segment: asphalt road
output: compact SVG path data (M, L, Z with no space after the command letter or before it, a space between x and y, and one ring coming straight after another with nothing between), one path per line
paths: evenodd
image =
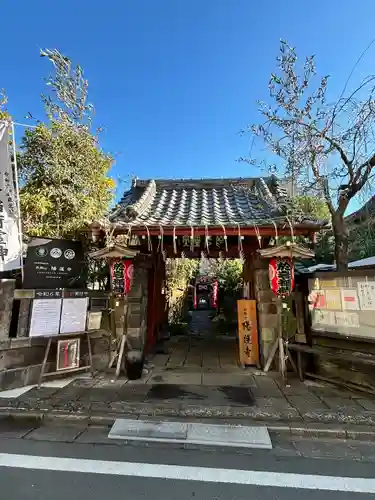
M244 454L230 450L180 449L164 445L142 446L108 444L100 431L96 443L92 444L83 441L63 442L57 428L55 436L50 429L41 440L43 433L35 434L35 439L0 437L0 475L1 497L13 500L80 500L88 498L92 500L140 500L193 499L231 500L260 499L301 500L301 496L306 500L324 499L337 500L375 498L375 469L373 461L345 459L319 459L282 455L266 450L253 450ZM371 493L354 493L359 489Z

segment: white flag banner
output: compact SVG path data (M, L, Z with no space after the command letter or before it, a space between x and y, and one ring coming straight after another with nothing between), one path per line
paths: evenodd
M0 271L8 271L22 267L22 250L20 240L17 200L17 195L16 191L9 147L9 139L12 128L10 122L0 122Z

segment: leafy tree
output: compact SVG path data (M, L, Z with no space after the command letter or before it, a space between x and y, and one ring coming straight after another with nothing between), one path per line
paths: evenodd
M178 324L184 321L184 317L187 310L187 298L189 283L199 272L199 261L194 259L185 259L178 258L174 259L167 259L166 264L166 281L169 305L169 324Z
M97 136L91 133L90 127L93 108L87 101L87 82L79 65L73 68L69 59L57 51L41 50L41 55L48 58L54 64L55 74L46 79L50 94L42 96L48 118L47 124L40 123L34 128L27 130L22 140L19 160L21 209L25 233L30 236L62 237L71 236L93 221L102 217L108 209L113 197L114 181L107 175L113 160L99 148Z
M308 195L301 195L295 197L293 200L293 210L300 212L316 220L330 221L331 217L329 210L325 201L319 197ZM318 263L332 264L334 260L334 241L331 227L320 230L316 235L316 239L314 248L315 254L315 258ZM309 243L305 238L301 238L303 244Z
M272 152L285 160L285 174L295 179L306 192L313 192L325 201L331 216L335 247L336 264L339 270L346 269L348 260L348 231L344 216L350 201L359 193L370 180L375 162L375 152L373 143L375 119L374 95L375 91L375 76L367 77L358 88L344 96L347 87L336 102L328 105L326 98L328 76L321 77L315 84L316 72L314 55L307 57L300 71L297 65L297 55L295 49L282 40L277 61L277 71L271 74L269 84L270 102L260 102L260 112L264 120L260 125L254 125L250 127L251 132L262 139Z
M304 214L318 220L329 221L330 219L330 214L329 210L325 201L318 197L309 195L301 195L299 196L295 196L292 202L294 210L300 211Z
M237 259L221 259L219 260L212 260L210 263L211 267L210 274L217 278L219 285L220 291L224 294L230 295L234 295L241 289L242 285L242 274L243 268L241 262Z

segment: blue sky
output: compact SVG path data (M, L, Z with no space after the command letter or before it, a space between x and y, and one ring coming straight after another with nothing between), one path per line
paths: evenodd
M90 86L90 99L96 107L96 123L105 127L101 145L115 156L114 177L210 177L259 176L260 169L237 161L238 157L248 155L250 136L241 137L238 132L248 124L259 121L256 99L266 99L269 74L274 68L280 37L297 46L299 55L316 54L319 73L331 75L330 95L339 94L357 58L375 35L373 23L375 12L375 0L296 1L292 0L259 2L248 0L138 0L84 1L68 0L53 2L49 0L17 1L3 0L0 11L2 39L6 41L6 48L2 50L0 69L0 88L4 87L9 97L9 109L15 120L23 122L28 110L38 117L43 117L39 94L44 90L43 78L50 70L49 62L39 57L39 48L57 48L84 67ZM357 69L353 84L369 73L374 73L375 45L368 53Z

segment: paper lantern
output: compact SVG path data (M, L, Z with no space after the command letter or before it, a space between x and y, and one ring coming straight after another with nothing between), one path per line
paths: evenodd
M112 282L112 288L115 293L123 294L127 294L130 292L132 283L133 277L134 264L132 259L120 259L112 262L111 268Z
M294 288L294 266L293 259L289 257L275 257L270 260L269 265L269 273L270 285L273 292L280 297L286 297L290 295Z

